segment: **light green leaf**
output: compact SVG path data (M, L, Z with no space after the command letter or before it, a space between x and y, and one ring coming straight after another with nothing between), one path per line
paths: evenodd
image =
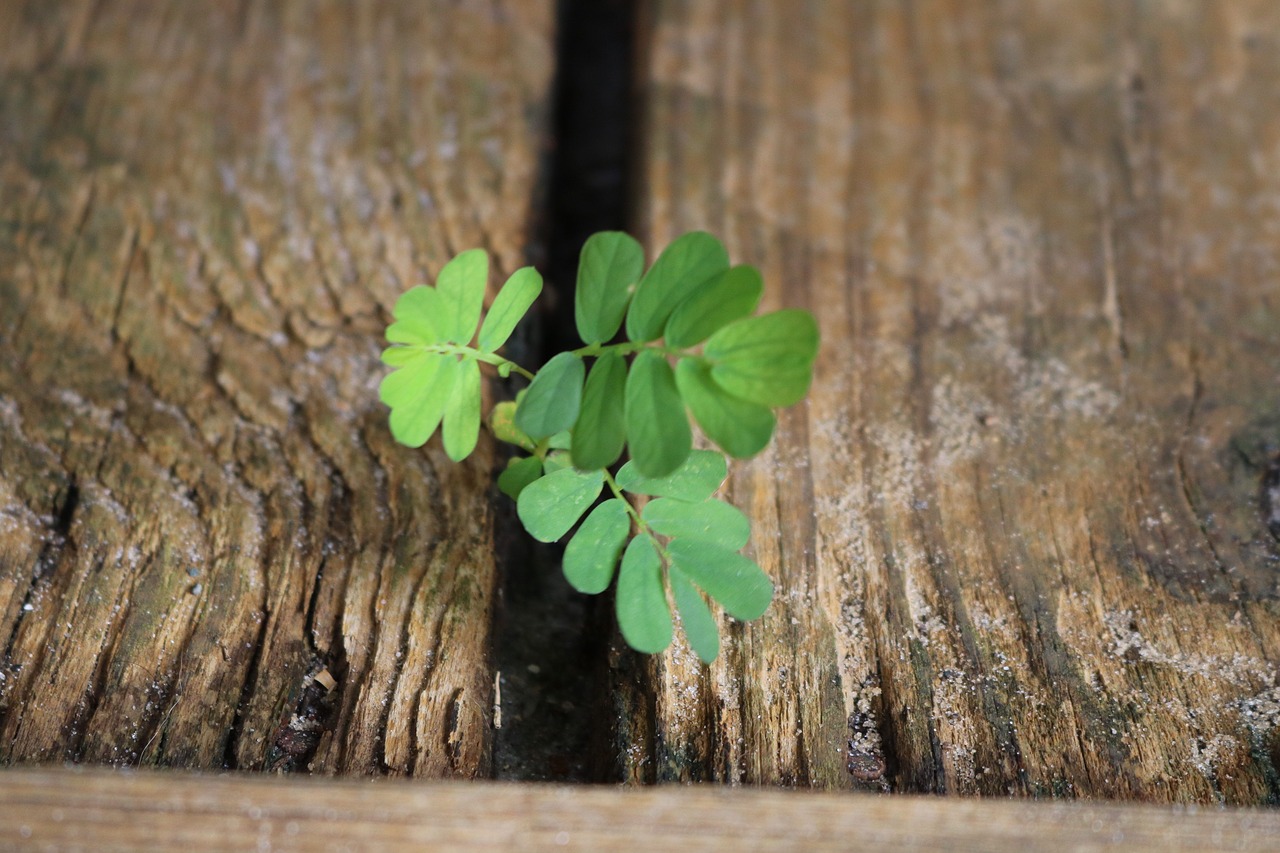
M548 474L526 486L517 500L517 514L529 534L539 541L550 542L561 539L596 499L603 487L603 475L602 471L580 472L569 466Z
M743 265L734 267L722 273L680 303L672 313L664 334L667 344L681 348L690 347L707 339L710 335L731 322L749 316L754 312L763 292L763 282L759 271L754 267Z
M673 567L669 570L669 578L675 603L681 619L681 625L690 646L703 662L709 664L718 656L720 646L717 624L702 596L684 573Z
M520 401L515 418L516 426L532 438L537 440L571 428L576 421L579 413L585 372L585 368L581 358L569 352L562 352L554 357L539 371Z
M446 340L466 346L474 337L479 320L487 284L489 260L486 251L479 249L472 249L461 253L448 262L440 272L436 284L441 304L440 328Z
M718 239L704 232L690 232L679 237L667 247L640 281L626 317L627 337L633 341L650 341L661 336L672 312L680 302L689 297L729 267L727 252Z
M572 467L572 459L570 453L565 451L549 453L545 458L543 466L544 473L549 474L567 468Z
M387 328L386 337L389 342L426 345L441 343L446 339L446 331L441 322L443 315L443 303L438 292L433 288L423 285L417 285L400 296L393 309L394 322Z
M712 365L711 378L731 394L765 406L789 406L804 398L811 380L812 366L818 347L818 332L815 320L806 310L789 309L736 321L715 333L704 347L704 356Z
M696 539L736 551L747 545L750 533L750 525L746 516L734 506L720 500L710 500L698 503L692 503L671 498L659 498L646 503L640 516L655 532L673 539L685 538Z
M673 627L664 589L660 558L650 537L642 535L632 539L623 556L616 592L616 613L619 628L624 638L632 648L643 653L655 654L667 648L673 636Z
M580 255L575 294L575 320L579 335L585 343L607 342L616 334L624 316L635 286L643 273L644 263L643 249L635 239L622 232L610 231L593 234L584 244Z
M727 464L723 455L714 451L697 449L692 451L682 466L670 475L660 478L649 478L642 475L632 462L625 463L617 474L616 481L620 487L635 494L674 498L695 503L707 500L723 483L727 475Z
M504 442L515 445L527 451L533 452L536 444L516 426L514 420L517 404L513 401L504 401L496 404L490 412L489 425L496 438Z
M590 513L566 546L563 557L563 572L570 584L579 592L594 594L602 592L610 585L617 562L630 533L630 521L624 501L614 498L603 502Z
M473 451L477 442L481 413L481 376L478 363L474 359L468 358L457 363L456 372L452 394L444 412L443 423L443 441L446 452L450 459L456 462L463 460Z
M498 476L497 485L503 493L514 500L518 499L523 489L542 476L542 461L534 456L521 458L512 458L502 473Z
M758 618L767 608L772 598L773 586L766 574L750 559L734 551L695 539L677 539L668 543L667 550L673 565L686 574L735 618L746 621Z
M494 352L505 343L540 293L543 286L543 278L533 267L524 267L514 272L501 289L490 308L480 329L477 345L482 352Z
M420 346L406 346L394 345L383 350L381 360L384 364L393 367L400 367L405 365L425 354L426 350Z
M768 407L736 397L726 391L711 378L711 365L701 358L683 358L677 364L675 373L678 388L684 401L704 433L727 453L736 458L749 458L767 446L775 427L775 417Z
M394 439L410 447L419 447L426 443L439 425L452 394L456 373L456 360L449 356L420 352L417 358L407 362L382 380L379 390L380 399L391 408L389 423Z
M585 470L608 467L620 457L626 438L626 426L624 418L624 393L627 377L626 363L616 352L608 351L596 361L587 378L583 394L581 410L572 434L572 453L575 466Z
M625 387L625 409L626 435L633 463L642 474L649 477L662 477L675 471L688 457L692 444L692 434L671 368L664 356L652 350L645 350L638 355L632 365Z
M548 447L553 449L566 450L571 449L572 435L571 430L563 430L552 435L547 439Z

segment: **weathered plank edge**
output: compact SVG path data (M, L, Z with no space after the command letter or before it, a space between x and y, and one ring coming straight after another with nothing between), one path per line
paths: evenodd
M641 790L486 783L428 783L405 780L339 780L75 768L23 768L0 772L0 848L122 850L259 849L498 850L555 848L600 851L651 849L815 850L887 849L900 850L979 849L998 851L1043 850L1273 850L1280 847L1280 811L1151 806L1081 801L1045 802L812 793L777 790L676 786Z

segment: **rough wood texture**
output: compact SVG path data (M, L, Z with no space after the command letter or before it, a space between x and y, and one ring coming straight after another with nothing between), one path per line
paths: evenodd
M482 2L48 2L0 4L0 677L0 762L62 761L468 776L487 770L493 685L488 636L495 589L489 443L465 465L450 464L436 443L421 453L393 445L376 394L381 327L400 291L429 277L457 250L481 244L496 254L500 273L522 265L551 72L551 8L538 0Z
M761 621L733 631L723 657L707 671L683 648L665 656L638 691L619 678L624 770L630 779L696 779L937 792L1256 803L1280 798L1280 627L1276 452L1280 447L1280 6L1269 2L992 2L661 2L646 23L645 124L639 217L654 251L682 231L701 227L726 237L732 258L761 265L774 303L814 309L825 337L811 399L782 416L775 449L734 471L731 497L754 518L754 552L779 586L776 603Z
M1076 851L1271 851L1280 845L1280 815L1270 811L1181 809L1096 803L1044 804L908 797L850 796L772 791L726 791L708 787L622 791L603 788L321 780L173 774L25 770L0 773L0 849L82 850L90 839L94 850L377 850L381 851L530 850L634 851L639 847L656 850L809 851L890 850Z

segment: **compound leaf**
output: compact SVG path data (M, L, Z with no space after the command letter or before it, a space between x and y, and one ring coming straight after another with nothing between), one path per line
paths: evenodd
M462 252L447 263L442 269L437 279L436 287L439 297L441 312L439 324L446 340L463 345L468 344L475 334L478 325L488 278L489 257L483 249L473 249Z
M688 538L698 540L736 551L746 545L750 535L750 523L746 516L733 505L717 500L710 500L698 503L692 503L671 498L658 498L647 503L641 512L641 518L657 533L673 539Z
M461 361L455 361L452 369L455 374L452 393L443 414L443 441L445 450L450 459L456 462L464 460L473 450L477 442L481 415L481 376L478 363L474 359L468 358Z
M571 450L575 466L585 470L608 467L620 456L626 439L626 426L624 418L624 391L627 375L626 362L615 352L610 351L599 358L593 366L586 380L579 417L572 433Z
M730 394L765 406L789 406L801 400L807 392L818 345L817 323L808 311L789 309L736 321L715 333L704 347L704 357L712 364L711 377Z
M675 539L668 544L667 551L674 566L682 571L722 606L731 616L746 621L755 619L763 614L772 599L773 587L768 577L758 565L748 558L736 552L714 544L694 539Z
M477 344L481 352L493 352L505 343L540 293L543 285L542 276L532 267L524 267L514 272L500 290L489 310L480 329Z
M685 574L672 566L669 576L673 597L681 619L681 625L690 646L703 662L709 664L718 656L720 646L717 624L702 596Z
M692 446L692 433L671 368L664 356L652 350L639 353L632 365L625 387L625 409L626 435L633 462L639 471L649 477L662 477L675 471L687 458Z
M714 451L694 449L679 469L664 477L656 478L645 477L632 462L625 463L617 474L616 481L620 487L633 493L661 497L670 497L689 502L699 502L707 500L723 483L727 475L727 464L723 455Z
M631 647L643 653L655 654L664 650L670 644L673 634L673 626L664 588L660 558L652 539L644 534L632 539L624 554L620 568L616 593L616 613L619 628L624 638Z
M520 458L514 458L509 461L507 466L498 477L497 484L500 491L512 499L517 501L523 489L542 476L542 461L535 456Z
M675 308L667 324L664 337L669 345L682 348L692 346L705 340L716 331L734 321L751 315L755 310L763 292L763 281L758 270L752 266L740 265L725 271L692 294Z
M704 433L727 453L736 458L747 458L756 454L767 445L772 436L776 421L769 407L733 396L713 380L711 365L702 358L683 358L677 364L675 373L678 388L683 399Z
M517 514L529 534L539 541L552 542L564 536L596 499L603 487L603 475L602 471L580 472L571 467L566 467L547 474L526 486L520 493L517 503Z
M635 239L622 232L608 231L594 234L584 243L580 256L575 293L575 320L579 335L588 344L608 341L617 333L644 267L644 251Z
M576 422L580 408L585 371L582 359L570 352L562 352L547 362L537 374L518 405L514 423L531 438L538 440L568 429Z
M410 447L421 447L429 439L439 425L452 394L456 361L453 357L418 351L416 358L409 360L382 380L379 389L380 400L392 408L389 423L394 439Z
M624 501L615 498L605 501L591 511L565 548L563 559L563 572L570 584L579 592L594 594L604 591L612 580L614 570L630 532L630 521Z
M441 343L446 339L445 329L442 325L443 303L437 290L422 284L410 289L400 296L393 309L394 322L387 328L386 337L389 342L421 345Z
M679 303L696 292L729 267L728 255L720 241L706 232L695 231L680 236L667 247L640 281L626 317L627 337L633 341L649 341L661 337L672 312Z

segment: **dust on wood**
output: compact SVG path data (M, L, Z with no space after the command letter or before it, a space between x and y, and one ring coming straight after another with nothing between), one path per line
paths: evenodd
M156 4L7 2L0 9L0 639L0 762L60 761L471 776L489 769L493 680L488 645L495 590L490 482L496 455L487 441L466 465L451 465L436 444L415 452L392 443L377 398L381 330L400 291L430 278L455 251L478 244L496 255L495 277L523 265L551 76L552 9L540 2Z
M721 659L705 669L682 644L635 679L623 663L617 678L622 774L631 779L727 781L934 792L1253 803L1280 798L1277 685L1280 662L1280 549L1275 534L1275 455L1280 442L1280 283L1276 258L1280 163L1280 8L1269 2L1072 3L908 4L832 0L795 4L655 3L645 28L642 224L652 250L694 227L725 235L733 259L761 266L774 302L814 310L824 338L810 401L781 417L775 447L733 473L730 497L753 517L753 553L775 580L778 600L760 622L732 627Z

